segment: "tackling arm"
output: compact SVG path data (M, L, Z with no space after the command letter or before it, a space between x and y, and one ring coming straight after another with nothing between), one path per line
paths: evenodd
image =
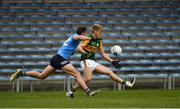
M88 40L92 39L88 37L83 35L81 35L73 37L74 40L80 40L78 39L83 40Z
M85 52L82 47L83 43L82 45L82 42L78 45L77 50L77 51L81 53L85 53Z

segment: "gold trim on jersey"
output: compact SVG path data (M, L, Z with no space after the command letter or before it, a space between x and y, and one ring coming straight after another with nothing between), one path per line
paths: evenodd
M95 53L97 51L97 47L88 45L83 48L83 49L87 50L87 51Z

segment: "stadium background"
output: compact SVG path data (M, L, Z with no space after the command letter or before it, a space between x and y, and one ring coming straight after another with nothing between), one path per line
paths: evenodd
M58 71L53 75L44 80L39 80L27 77L20 78L16 81L12 83L9 80L8 76L14 72L16 68L22 68L26 70L36 70L41 71L49 63L49 59L55 54L61 45L68 37L68 35L75 32L76 27L81 26L87 26L90 34L90 25L97 23L103 25L104 29L102 37L106 52L109 53L112 58L116 58L121 60L120 64L122 66L119 73L110 63L103 61L99 54L96 56L98 62L111 68L120 76L128 79L133 77L137 77L137 82L134 89L140 88L173 89L180 87L180 27L180 2L177 0L100 0L23 0L1 0L0 3L0 91L33 91L66 90L70 88L74 80L71 76L65 74L61 71ZM92 82L88 85L93 88L110 89L125 89L125 87L112 81L110 78L104 75L99 75L94 73ZM110 54L110 47L116 44L120 45L124 51L118 57ZM73 64L78 70L82 72L79 61L80 54L75 53L70 59Z

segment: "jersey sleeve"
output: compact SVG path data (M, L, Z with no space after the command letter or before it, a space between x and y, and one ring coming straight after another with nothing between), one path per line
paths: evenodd
M74 34L71 36L74 41L74 37L78 36L78 34Z

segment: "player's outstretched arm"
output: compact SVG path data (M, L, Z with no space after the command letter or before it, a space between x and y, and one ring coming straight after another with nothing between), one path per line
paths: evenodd
M109 62L112 63L113 61L114 60L110 58L108 54L105 53L102 42L101 43L101 44L98 50L98 51L103 58L104 59Z
M112 63L112 64L116 69L120 69L120 65L119 62L121 61L111 59L108 54L106 54L103 48L102 42L101 44L98 51L99 51L100 54L103 58L111 63Z

